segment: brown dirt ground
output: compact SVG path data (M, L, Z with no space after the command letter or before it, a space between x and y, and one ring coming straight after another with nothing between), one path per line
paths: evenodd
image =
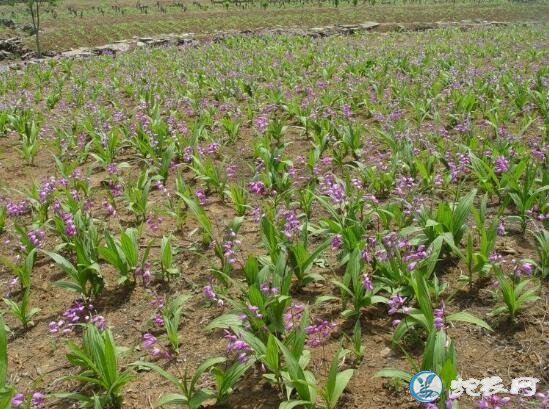
M204 329L208 322L222 311L217 308L210 308L200 293L207 279L213 253L211 249L200 253L188 249L193 237L188 234L197 226L189 219L183 231L176 233L177 263L181 268L183 279L167 283L159 283L153 288L114 288L114 273L104 269L108 284L96 307L113 329L117 343L131 349L124 362L130 362L146 355L140 348L141 337L146 330L153 313L151 302L154 298L153 290L166 294L183 291L194 295L187 306L180 332L182 339L181 354L167 366L173 370L196 367L205 357L225 354L222 333L207 333ZM525 311L516 325L488 319L496 331L491 334L467 324L448 329L457 346L460 371L463 378L500 375L508 386L511 378L519 376L534 376L541 379L540 390L546 389L549 382L547 360L549 353L547 332L548 292L545 285L541 301ZM33 304L43 309L36 317L34 326L25 333L17 330L18 325L9 318L8 323L15 331L9 345L10 373L21 391L39 389L49 393L70 389L76 386L56 379L74 372L65 359L65 339L78 340L77 336L52 336L47 329L48 322L59 317L72 301L72 295L51 286L51 281L59 276L57 268L47 259L39 256L33 278ZM383 309L370 308L362 317L363 343L365 347L365 358L358 366L341 403L340 408L399 409L419 407L408 394L405 386L372 377L375 372L386 367L411 368L405 358L390 348L391 329L390 320ZM489 283L479 281L471 291L457 280L463 266L450 265L438 274L449 286L445 294L453 296L447 307L450 312L466 310L484 319L495 303ZM0 178L8 181L7 185L20 188L33 178L55 173L48 149L41 150L34 167L22 167L15 150L13 138L2 138L0 142ZM241 382L225 408L277 408L281 396L261 379L258 370ZM175 390L156 374L143 372L138 374L125 390L124 409L153 408L153 402L163 393ZM340 345L343 330L350 332L349 324L338 317L339 305L330 305L321 311L313 306L313 314L333 318L340 325L326 345L313 351L312 370L322 379L333 353ZM514 258L532 256L533 244L517 235L512 235L500 244ZM246 222L241 231L242 246L247 253L260 253L257 227ZM206 209L219 225L234 215L229 206L212 200ZM299 297L312 304L316 295L333 291L323 285L311 285ZM237 158L244 162L251 153L243 139L234 149ZM157 236L173 228L169 219L165 216ZM0 282L6 286L10 274L0 267ZM70 405L67 401L47 404L53 408L66 408ZM164 199L156 190L150 199L153 203ZM94 174L92 183L98 185L105 174ZM336 272L325 268L322 272L327 279ZM119 222L129 218L121 208ZM472 402L463 402L462 408L474 407ZM53 244L49 238L45 245L48 249ZM10 255L10 246L1 251ZM8 237L0 234L2 244ZM301 153L297 143L295 155Z

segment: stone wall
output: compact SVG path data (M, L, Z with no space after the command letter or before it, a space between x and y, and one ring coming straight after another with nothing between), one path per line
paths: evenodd
M21 39L0 40L0 61L2 52L10 53L9 57L23 56L23 60L13 63L0 65L0 71L10 69L17 70L28 64L38 63L49 58L70 58L75 59L88 58L97 55L114 55L143 47L179 46L184 45L198 45L204 42L213 41L221 41L226 38L239 35L249 36L254 35L291 35L308 36L317 38L333 35L346 35L370 31L384 32L399 31L424 31L439 28L452 27L466 30L480 27L511 25L507 22L472 20L449 22L443 21L431 23L405 23L407 24L367 22L349 25L338 25L308 28L277 27L248 30L237 30L200 34L189 33L179 34L169 34L153 37L138 37L96 47L84 47L56 53L52 53L41 59L23 49L21 45ZM9 51L12 46L20 52Z

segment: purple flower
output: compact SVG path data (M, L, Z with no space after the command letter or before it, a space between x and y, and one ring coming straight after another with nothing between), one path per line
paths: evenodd
M503 220L500 220L500 221L497 227L497 235L500 236L504 236L506 233L505 225Z
M41 186L40 185L39 193L38 193L41 203L45 203L48 199L51 193L53 193L56 187L57 183L56 178L52 177L47 181L43 182Z
M109 182L109 186L112 197L117 197L121 196L123 191L123 187L121 184L113 182Z
M39 392L34 392L31 399L31 404L34 408L39 409L43 408L43 406L45 399L45 395Z
M135 275L137 276L141 276L142 277L144 286L147 286L152 278L152 274L150 270L150 264L149 262L145 262L144 261L143 266L140 266L136 267L135 271Z
M32 230L27 233L27 237L31 242L34 247L40 247L45 236L45 232L42 230Z
M155 326L162 327L164 324L164 320L162 316L162 315L157 313L153 319L153 322Z
M53 321L48 324L48 329L50 333L58 333L65 323L65 321L64 320L60 320L58 321Z
M365 290L373 290L373 284L371 278L368 274L363 274L363 276L362 285Z
M234 177L238 169L237 165L235 164L231 164L226 167L226 174L228 179L230 179Z
M24 401L24 395L21 393L16 393L11 400L11 404L12 408L20 408Z
M301 226L301 224L299 221L296 210L288 209L290 210L281 210L279 217L284 220L284 228L283 232L287 239L291 240L294 236L299 230Z
M522 273L526 275L531 275L533 272L533 265L530 263L526 262L522 264L520 268Z
M247 306L248 310L253 314L255 318L261 319L263 317L261 313L259 311L259 307L252 305L248 303Z
M471 122L469 117L466 117L464 121L456 125L454 128L457 132L464 133L466 133L470 131L471 129Z
M158 217L160 216L155 216L151 214L149 214L146 220L146 225L150 228L152 232L156 232L159 228L161 223L162 223L162 218Z
M96 315L89 321L92 323L100 330L104 330L106 325L106 321L104 317L101 315Z
M255 118L254 124L256 128L257 128L259 133L264 133L267 128L268 123L268 119L266 115L264 114L261 115Z
M72 214L68 212L64 212L60 215L65 225L65 234L70 237L76 236L77 230Z
M11 291L15 290L15 289L19 284L19 277L13 277L13 278L9 280L8 285L9 290Z
M319 187L321 192L330 198L335 205L341 205L345 203L346 199L345 189L343 185L337 182L334 175L330 173L327 173L321 178L321 182Z
M158 190L164 194L168 195L169 197L169 193L167 189L164 184L160 181L157 181L155 185Z
M205 150L205 153L209 155L214 156L218 154L220 146L218 143L211 143L209 144L208 144Z
M115 208L107 201L103 201L102 204L102 208L104 209L108 216L115 216L116 214L117 213Z
M453 404L454 401L459 400L460 396L461 395L454 394L450 394L445 402L445 409L453 409L454 405Z
M352 114L351 108L349 104L344 104L342 107L342 111L343 115L347 118L349 118L353 115Z
M157 340L155 336L149 333L145 333L143 336L143 347L148 350L153 348L156 344Z
M443 180L442 175L441 175L437 173L434 178L433 181L434 186L437 187L441 187L443 183Z
M67 310L63 314L63 319L53 321L48 324L48 329L51 334L61 333L65 334L70 333L80 324L87 323L93 323L98 329L103 330L106 325L105 318L100 315L96 315L94 307L92 304L86 303L82 300L75 300Z
M20 216L28 212L30 208L28 202L27 202L23 200L22 201L16 202L9 202L6 204L6 208L8 216L12 217L16 216Z
M106 169L109 174L113 175L117 175L118 173L118 169L116 164L115 163L111 163L107 165Z
M201 205L203 206L207 204L207 197L205 193L202 189L197 189L195 193L196 197L197 197L200 204Z
M389 315L392 315L398 312L400 308L404 305L406 301L406 297L403 297L398 294L397 294L395 295L394 295L390 298L388 303L390 308L388 312Z
M268 283L265 282L260 285L260 291L265 295L277 295L279 291L278 289L273 287Z
M527 262L525 262L521 264L516 264L514 268L514 275L518 277L524 275L529 276L533 274L534 268L532 264Z
M501 174L507 172L509 168L509 163L505 157L503 156L498 156L495 161L495 170L496 174Z
M476 402L477 408L482 409L499 409L503 406L510 402L511 398L509 397L505 397L501 398L496 395L493 395L485 397L484 398Z
M503 258L504 257L496 252L494 252L490 254L489 257L490 262L496 264L502 262Z
M250 210L250 215L252 219L255 223L259 223L262 217L261 207L255 207Z
M546 391L548 392L542 393L540 392L536 394L536 397L540 400L539 404L540 403L539 409L547 409L549 405L549 391Z
M248 184L248 189L250 193L253 193L259 195L265 195L267 190L263 182L259 181L253 181Z
M444 322L445 308L443 303L439 308L435 309L433 313L434 317L434 325L437 330L441 330L444 326Z
M331 244L332 250L336 250L340 249L343 243L343 239L342 235L338 234L337 234L332 237Z
M292 303L287 309L283 317L286 330L291 331L296 328L301 320L303 312L305 307L304 304L292 302Z
M403 175L396 177L395 184L396 184L395 193L400 196L402 196L409 192L415 187L418 185L412 177L402 176Z
M241 363L247 361L248 357L248 353L252 351L249 345L244 341L238 338L235 334L225 330L225 334L224 337L228 342L226 347L227 351L236 351L238 354L238 359Z
M228 234L228 239L222 244L223 250L223 255L229 264L233 265L236 264L237 260L236 256L237 246L241 244L240 240L236 240L236 233L231 230Z
M325 320L317 320L317 323L314 325L310 325L305 328L305 332L307 335L307 345L311 347L315 347L319 346L324 339L328 338L333 330L336 326L335 323Z
M162 295L158 296L150 303L158 310L163 308L165 304L165 300L164 296L160 296Z
M183 162L188 163L192 162L193 156L193 148L190 146L188 146L184 148L183 153Z
M211 285L208 285L203 288L203 293L206 298L211 301L215 301L217 297Z
M371 263L372 261L372 255L371 255L369 247L366 247L362 250L361 255L362 260L368 263Z

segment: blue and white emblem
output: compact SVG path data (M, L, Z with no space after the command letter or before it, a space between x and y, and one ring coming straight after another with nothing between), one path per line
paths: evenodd
M439 398L443 390L443 384L441 378L435 373L431 371L422 371L415 374L411 379L409 383L409 389L412 396L415 400L421 403L428 403L433 402Z

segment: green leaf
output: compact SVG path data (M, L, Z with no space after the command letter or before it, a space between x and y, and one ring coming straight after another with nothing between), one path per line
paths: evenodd
M279 359L279 352L277 344L274 336L270 332L268 337L265 355L265 362L271 371L278 373L280 369L279 364L280 366Z
M83 288L79 285L75 283L62 280L60 280L53 283L54 286L57 287L83 294L85 292Z
M60 255L56 253L45 251L41 251L55 261L55 263L61 267L65 272L72 276L77 276L78 272L76 268L66 259Z
M452 215L452 233L456 241L460 242L459 235L459 231L464 228L474 200L477 190L473 189L462 198L455 208Z
M331 408L335 408L336 404L348 383L353 375L354 371L353 369L347 369L337 374L335 388L332 393L331 400L331 404L332 402Z
M199 379L202 374L209 370L212 367L218 364L222 363L226 361L226 357L213 357L209 358L202 362L196 370L191 379L190 388L191 392L194 388L194 386Z
M0 314L0 385L2 388L6 386L7 378L8 365L7 344L8 346L7 335L4 320Z
M329 295L324 295L316 298L315 303L315 305L319 305L328 302L335 301L339 301L339 298L335 296Z
M136 229L130 228L121 234L121 238L120 240L122 249L128 263L131 267L135 267L138 262L138 252L137 233Z
M282 352L285 358L287 369L293 384L296 390L301 398L306 401L310 401L311 397L308 385L303 370L294 356L283 343L279 340L275 338L276 344L277 342L279 348Z
M178 378L166 371L162 368L156 364L150 362L144 361L136 361L132 363L131 362L130 366L141 368L145 368L154 370L156 372L164 378L179 388L181 386L181 382Z
M446 321L460 321L470 323L486 329L489 331L493 331L491 327L483 320L469 313L465 312L455 312L457 313L450 314L446 316Z
M344 357L344 353L340 350L335 355L332 361L325 388L326 401L327 401L329 409L335 408L336 404L353 374L353 369L347 369L339 373L337 372L340 360Z
M386 368L379 371L374 374L374 377L378 377L391 378L399 379L405 382L409 383L411 379L412 376L408 373L402 370L391 368Z
M222 329L226 329L230 328L237 327L237 328L242 326L242 321L238 314L228 314L224 314L214 319L206 326L206 330L210 330L218 328Z
M166 405L181 405L183 406L188 405L189 401L187 397L181 394L171 393L163 395L157 402L156 401L155 407L160 407Z
M290 401L284 401L280 403L279 408L280 409L292 409L298 406L310 406L312 403L310 401L300 400L292 400Z
M200 389L202 390L199 390L194 393L189 401L189 408L192 409L197 409L201 407L203 402L214 397L215 395L212 391L204 389Z

